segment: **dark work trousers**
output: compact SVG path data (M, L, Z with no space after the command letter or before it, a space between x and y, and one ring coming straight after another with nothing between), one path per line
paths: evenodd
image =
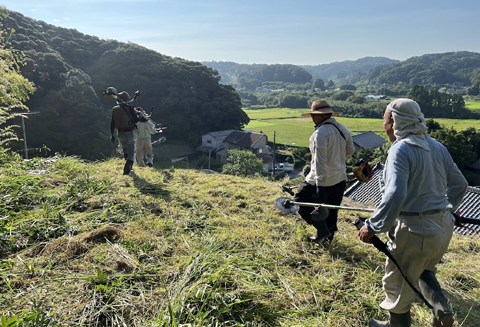
M321 203L333 205L340 205L342 201L346 185L346 180L332 186L324 187L324 199L319 198L316 191L316 186L311 185L304 181L299 187L294 197L295 202ZM338 209L329 209L329 214L325 221L327 226L332 234L339 229L337 227ZM299 214L308 224L315 225L311 215L312 211L316 208L301 206L300 205Z

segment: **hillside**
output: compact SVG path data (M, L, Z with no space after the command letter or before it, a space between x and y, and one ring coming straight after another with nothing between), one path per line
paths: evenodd
M76 30L62 28L29 18L11 11L1 22L4 30L14 29L15 33L9 34L6 48L17 54L22 75L35 84L36 91L26 103L30 110L39 113L26 121L29 145L35 154L52 155L58 152L90 159L109 158L116 147L109 142L111 110L115 103L102 97L102 93L107 87L114 86L119 92L125 90L132 96L139 89L141 96L135 105L149 111L154 107L152 119L168 127L168 137L198 145L202 135L213 130L240 129L248 122L248 118L242 110L239 96L231 86L221 84L215 71L199 63L165 55L134 44L102 39L82 33ZM17 148L22 149L23 144L16 144Z
M388 65L400 62L396 60L383 57L365 57L355 60L350 60L318 65L302 65L302 67L312 74L314 79L320 78L326 82L332 80L335 82L351 82L358 78L358 76L378 66Z
M459 86L471 86L471 79L476 70L480 68L480 53L464 51L430 54L410 58L400 61L382 57L367 57L352 61L346 61L317 65L298 65L312 76L312 80L321 79L326 83L331 80L337 85L347 83L366 86L377 87L385 85L392 87L401 85L408 88L416 84L429 86L457 84ZM259 64L251 65L228 62L202 62L206 65L218 71L221 78L222 83L229 84L241 88L249 88L247 81L252 82L253 78L248 79L250 75L246 73L264 66Z
M456 83L462 86L469 86L471 83L471 79L475 71L480 68L480 53L461 51L435 54L427 54L417 57L413 57L399 63L385 66L379 66L369 71L365 81L368 85L380 85L384 83L388 85L394 85L398 83L403 83L407 85L439 85L452 84Z
M1 160L0 190L2 198L0 227L2 295L0 299L0 314L6 319L18 319L26 326L326 326L365 326L369 316L384 318L384 313L377 307L383 296L381 285L384 256L357 239L356 229L351 223L357 213L349 211L340 212L340 231L330 248L309 242L308 237L314 231L298 217L284 214L275 209L273 201L282 194L277 182L220 175L210 175L191 170L136 168L132 176L121 176L122 161L117 159L87 164L74 157L56 157L26 161L2 155ZM455 234L449 250L439 268L438 277L453 305L457 321L464 327L477 326L480 318L480 284L478 276L480 240ZM414 326L428 326L431 318L429 309L419 302L412 308Z

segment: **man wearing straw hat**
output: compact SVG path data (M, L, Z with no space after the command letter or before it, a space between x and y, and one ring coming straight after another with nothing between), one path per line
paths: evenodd
M309 113L302 114L302 117L311 117L315 125L315 130L309 140L311 156L311 169L305 180L299 187L295 196L294 200L300 202L307 202L322 203L340 206L346 186L347 177L346 170L346 159L354 154L355 150L351 135L348 129L331 117L341 114L338 112L334 112L325 100L318 100L313 102ZM337 229L337 220L338 210L331 208L326 218L316 214L311 207L300 206L299 213L302 218L317 229L317 234L310 238L314 241L319 241L326 238L327 243L331 242Z

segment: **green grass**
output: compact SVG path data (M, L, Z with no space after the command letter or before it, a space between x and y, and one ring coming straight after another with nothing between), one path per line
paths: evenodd
M314 230L296 215L283 214L274 207L274 200L282 195L278 183L259 178L242 178L224 175L209 175L195 170L135 168L131 176L122 176L123 161L118 159L87 164L71 156L25 162L20 159L13 162L1 160L0 194L2 198L0 228L0 290L0 317L21 322L18 326L281 326L366 326L369 317L385 318L378 305L383 299L381 281L385 257L371 246L360 242L353 222L356 212L344 211L339 213L339 231L332 245L327 248L307 241ZM476 327L480 318L480 242L479 238L455 235L448 252L439 266L438 277L452 303L459 326ZM417 301L412 308L414 327L430 325L431 312Z
M468 109L474 111L479 111L480 109L480 101L465 101L465 104Z
M313 131L314 126L310 118L301 118L301 114L310 111L307 109L296 109L279 108L275 109L244 110L252 121L243 129L248 130L253 130L265 133L270 141L273 141L274 131L276 135L276 143L290 145L293 143L298 146L308 147L309 142L309 138ZM360 118L348 118L340 116L334 118L344 125L354 134L356 134L368 131L372 131L385 138L382 119ZM434 120L447 127L452 127L458 131L472 127L480 129L480 120L441 119Z

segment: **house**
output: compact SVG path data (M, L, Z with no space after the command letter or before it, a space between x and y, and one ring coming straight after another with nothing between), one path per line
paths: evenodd
M252 131L246 131L227 130L223 131L212 132L202 136L202 145L197 148L197 150L208 155L212 155L217 160L224 164L227 163L228 151L234 149L250 151L254 153L259 159L262 159L265 169L267 170L273 166L273 158L267 145L268 138L265 134Z
M381 200L381 196L379 179L383 171L383 165L379 163L373 167L374 174L370 181L366 183L355 182L352 186L347 189L344 195L346 197L361 203L367 204L372 207L378 206ZM458 209L462 214L463 217L469 218L478 219L479 223L480 224L480 189L469 186L465 195ZM471 236L476 235L480 235L480 225L476 224L464 224L464 227L455 227L454 231L459 234Z
M223 161L221 154L217 153L224 148L224 142L225 138L233 132L233 130L226 130L220 131L212 132L202 136L202 145L197 148L197 151L213 156L216 160Z
M270 154L269 149L267 145L268 139L265 134L251 131L234 131L224 139L224 148L218 153L221 155L223 163L227 163L228 151L234 149L239 150L250 151L254 153L259 159L262 159L264 166L267 170L272 166L273 162L273 158Z
M379 101L384 98L384 95L369 95L365 96L365 99L371 99L369 100Z
M361 149L374 149L381 146L387 142L387 141L380 136L371 131L360 133L351 137L355 147L355 152L357 152Z

